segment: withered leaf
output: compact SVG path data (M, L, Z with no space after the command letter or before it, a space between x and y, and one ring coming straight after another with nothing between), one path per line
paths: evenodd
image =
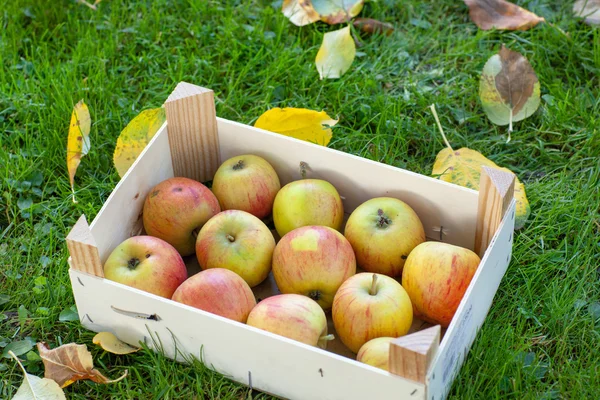
M9 351L9 355L15 359L24 374L23 382L12 399L15 400L65 400L66 398L63 391L56 382L50 379L37 377L37 376L28 374L18 358L12 351Z
M315 60L315 64L320 75L320 79L326 78L333 79L340 78L350 67L356 55L356 45L350 31L350 26L338 30L325 33L322 44L318 52Z
M348 21L360 13L364 4L364 0L299 0L300 5L309 13L315 11L320 17L322 21L332 25L335 24L339 24Z
M304 7L300 5L300 0L284 0L282 4L282 12L291 22L297 26L302 26L307 25L320 20L319 14L314 10L310 4L308 4Z
M262 114L255 123L255 127L278 133L287 136L317 144L327 146L332 137L332 131L330 127L334 126L338 121L333 119L324 111L317 111L300 108L273 108Z
M591 25L600 25L600 0L577 0L573 6L573 11L577 16L585 18L585 22Z
M91 118L87 105L81 100L74 106L70 122L67 145L67 164L73 196L73 202L76 202L74 188L74 178L82 157L86 155L90 149L90 144L89 135L91 127Z
M536 111L540 103L540 83L534 70L526 58L519 53L508 49L503 45L499 53L491 57L484 66L480 82L480 96L484 110L491 121L498 125L509 125L509 136L512 129L512 124L528 117Z
M50 349L45 342L39 342L37 347L45 367L45 378L51 379L56 382L63 388L78 380L83 380L88 379L98 383L106 384L117 382L123 379L127 376L127 370L122 376L115 380L110 379L101 374L98 370L94 369L92 355L87 349L87 345L80 345L73 343L65 344L54 349Z
M354 27L361 30L362 32L370 34L377 34L375 33L383 34L387 36L391 35L394 31L394 27L390 24L378 20L367 18L355 18L353 22Z
M505 0L464 0L470 11L470 16L474 23L482 30L498 29L505 30L526 30L537 25L539 22L543 22L546 20L533 13Z
M110 332L100 332L93 337L93 343L103 348L104 350L113 354L123 355L132 353L136 352L140 350L140 348L133 347L117 338L115 335Z

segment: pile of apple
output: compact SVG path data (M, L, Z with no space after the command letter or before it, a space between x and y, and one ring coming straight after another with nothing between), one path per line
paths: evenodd
M277 173L267 161L255 155L241 155L225 161L215 174L211 190L199 182L185 178L171 178L160 183L147 194L143 210L143 223L147 236L131 237L115 248L104 265L105 278L212 313L308 344L325 348L328 340L326 312L330 311L337 335L350 350L358 354L358 360L387 370L390 340L408 333L414 316L429 322L448 326L480 262L479 256L467 249L439 242L426 242L423 226L414 210L401 200L387 197L373 198L358 206L348 218L343 234L344 209L339 193L331 183L317 179L304 179L292 182L281 188ZM281 294L269 297L257 303L251 288L263 282L271 271ZM202 271L189 277L182 257L195 254ZM262 220L271 216L280 239L277 243L272 233ZM357 265L366 272L356 274Z

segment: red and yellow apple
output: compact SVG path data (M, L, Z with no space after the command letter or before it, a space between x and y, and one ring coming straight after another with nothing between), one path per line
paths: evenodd
M391 337L381 337L372 339L361 346L357 354L357 361L362 362L375 367L389 371L389 364L390 342L395 339Z
M208 188L202 184L191 179L180 177L175 177L163 181L150 190L145 200L143 211L143 224L147 234L163 239L177 249L182 256L193 254L195 246L197 234L206 221L215 215L220 211L218 200Z
M468 249L441 242L426 242L416 247L410 254L406 262L402 276L402 284L409 296L413 305L415 316L426 321L439 324L443 327L447 327L452 319L478 267L480 260L479 256Z
M400 200L388 197L372 198L363 203L352 212L346 224L344 234L354 249L358 265L364 270L394 277L401 274L405 261L410 253L416 246L425 241L425 233L422 223L412 208Z
M355 353L367 342L377 337L399 337L404 335L409 331L413 318L413 310L409 296L400 284L395 280L387 276L370 273L359 273L345 281L339 289L333 302L332 315L335 328L340 339L349 349Z
M278 193L275 199L273 207L273 218L275 227L278 233L282 237L289 232L300 227L314 225L327 226L339 231L342 226L344 215L343 204L338 192L332 184L326 181L317 179L303 179L286 184Z
M166 298L171 298L176 289L187 279L187 271L184 263L180 255L175 248L168 243L158 238L150 236L135 236L127 239L117 246L109 256L104 265L104 278L114 281Z
M307 296L314 300L324 309L330 309L335 294L342 283L356 273L356 262L354 253L350 244L339 232L331 228L323 226L306 226L294 230L285 235L278 243L273 254L273 274L277 285L282 293L293 293Z
M275 197L280 188L280 181L273 167L264 159L255 155L240 155L227 160L219 167L213 179L212 190L219 202L223 210L235 209L245 211L259 218L265 218L271 213Z
M282 294L266 298L258 303L255 308L251 311L247 321L248 325L279 335L310 345L326 348L327 342L333 339L333 335L327 335L327 321L325 313L316 302L307 297L294 294Z
M253 287L264 281L271 269L272 256L275 246L275 240L269 228L258 218L248 212L237 210L226 210L213 217L203 226L198 235L196 245L196 255L202 269L219 268L229 269L243 278L249 286Z
M227 318L240 322L245 323L250 312L256 304L255 298L249 286L240 276L229 270L221 268L213 268L198 273L187 279L184 283L180 285L172 296L172 300Z

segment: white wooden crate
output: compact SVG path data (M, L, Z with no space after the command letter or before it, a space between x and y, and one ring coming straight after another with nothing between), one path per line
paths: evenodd
M66 238L70 253L70 277L81 323L92 331L111 331L121 339L134 345L142 341L154 348L159 347L168 357L182 359L190 355L200 359L208 366L236 381L283 398L304 400L331 399L389 399L444 399L486 315L511 256L515 209L513 197L514 175L494 169L483 168L479 192L341 152L216 117L212 91L181 82L166 102L167 120L112 193L90 226L83 215ZM390 357L390 373L355 361L348 350L338 341L330 345L332 351L319 349L104 279L102 265L112 250L125 239L143 231L141 214L145 197L153 186L172 176L184 176L201 181L211 180L220 162L234 156L248 153L262 156L271 163L279 175L282 185L300 178L299 163L303 161L309 165L308 177L327 179L337 188L343 198L345 211L349 214L362 202L377 196L392 196L407 202L419 215L429 240L438 240L472 249L482 256L482 261L450 325L439 342L438 328L415 319L410 333L394 344ZM276 287L269 281L257 289L260 297L275 293Z

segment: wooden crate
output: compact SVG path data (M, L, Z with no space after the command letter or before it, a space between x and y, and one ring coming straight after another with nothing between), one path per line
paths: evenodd
M445 398L486 315L511 256L515 210L513 197L514 175L494 169L482 168L480 192L327 148L216 117L213 91L181 82L165 102L167 120L111 194L90 226L83 215L67 237L72 288L82 325L93 331L111 331L123 340L134 345L142 342L172 358L180 360L193 356L235 381L284 398L305 400L328 399L384 399L436 400ZM279 175L282 185L300 178L299 162L308 163L308 177L330 180L342 196L346 212L350 213L362 202L377 196L392 196L407 202L419 215L429 240L436 240L474 249L483 259L449 327L444 331L416 319L410 333L391 344L390 373L355 361L352 354L339 342L334 342L327 351L291 340L126 286L103 278L103 263L114 248L126 238L142 233L142 210L145 197L152 187L171 176L183 176L202 181L211 180L220 162L234 156L249 153L262 156L271 163ZM271 279L254 291L259 297L276 293L276 288Z

